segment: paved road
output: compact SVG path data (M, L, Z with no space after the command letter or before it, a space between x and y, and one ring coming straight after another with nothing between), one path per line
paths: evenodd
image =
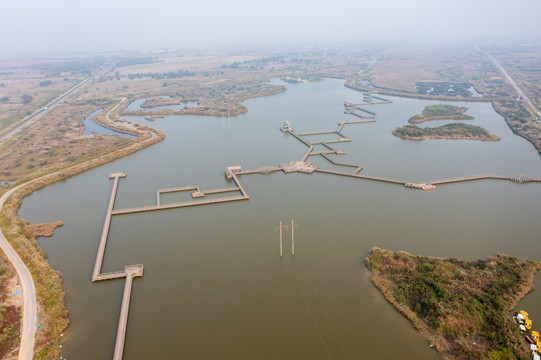
M531 108L533 111L537 112L541 112L541 111L533 102L530 98L526 96L526 95L518 85L506 71L497 61L494 57L487 52L482 50L479 50L487 56L502 73L515 90L519 95L519 96L523 98Z
M23 307L22 328L19 355L18 360L30 360L33 358L37 320L36 292L32 276L29 270L8 241L1 230L0 233L0 246L14 267L20 279L22 286L22 292L24 300ZM4 203L12 193L21 187L29 184L27 183L16 187L5 193L0 199L0 209L3 207Z
M44 109L48 107L48 112L69 96L84 86L97 77L112 69L116 64L116 63L107 66L103 68L97 72L91 75L85 79L51 101L32 115L22 121L22 122L2 136L0 136L0 142L1 142L10 137L24 127L30 124L39 118L45 113Z
M37 320L37 314L36 293L32 275L22 260L5 237L2 231L0 231L0 247L14 266L22 284L24 301L23 306L23 313L21 339L18 360L32 360L34 349ZM20 185L10 190L0 197L0 212L8 197L22 187L47 178L55 176L69 169L85 166L86 164L99 161L111 154L106 154L99 157L66 169L62 169L50 174L35 179ZM120 103L109 111L106 115L108 120L110 120L109 114L125 99L122 99ZM153 130L151 139L155 138L157 135Z
M22 327L19 353L18 360L32 360L34 352L35 338L37 319L37 315L36 292L33 278L29 270L22 260L8 241L1 230L0 233L0 247L4 252L9 260L13 265L21 282L22 288L23 304ZM95 73L50 102L46 107L52 108L65 99L70 95L91 81L98 76L110 70L116 64L112 64ZM10 137L22 128L28 125L43 115L43 110L40 111L26 119L21 123L4 135L0 137L0 142ZM40 179L37 179L18 186L5 193L0 199L0 210L11 194L23 186L25 186Z

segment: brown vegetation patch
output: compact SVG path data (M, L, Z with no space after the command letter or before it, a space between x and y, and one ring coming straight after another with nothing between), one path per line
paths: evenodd
M23 295L19 292L23 288L18 282L18 277L14 274L14 270L2 252L0 255L0 343L0 358L7 360L11 360L17 358L20 341L20 331L21 311L23 303Z
M99 101L94 105L83 103L66 106L59 106L43 115L42 119L13 138L3 141L0 145L0 180L18 180L27 175L68 166L126 146L134 140L116 135L95 134L91 135L82 135L84 130L84 118L89 114L97 109L110 105L110 101Z
M64 225L62 221L57 221L53 223L46 223L31 225L27 224L24 228L24 232L27 234L34 234L35 236L42 237L50 237L53 235L56 228Z

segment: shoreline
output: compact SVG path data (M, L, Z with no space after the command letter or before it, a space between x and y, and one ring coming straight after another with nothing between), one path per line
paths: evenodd
M500 254L495 257L489 257L484 259L468 262L451 258L445 258L426 256L416 256L404 251L397 251L385 250L374 246L365 259L365 265L369 273L371 283L378 289L385 299L397 311L412 323L413 327L425 338L429 341L430 347L435 349L440 354L444 360L457 360L462 357L453 353L457 346L464 350L466 349L464 341L471 344L472 339L479 343L473 342L474 348L469 347L469 351L478 351L476 346L486 346L476 338L487 329L475 328L480 324L467 324L469 332L461 337L460 332L451 337L447 332L446 324L436 329L429 323L424 320L406 303L398 303L396 289L397 283L382 273L382 265L375 259L379 256L390 257L396 262L405 261L426 261L430 264L429 268L436 269L438 261L445 264L474 264L475 262L502 259L516 262L519 266L532 268L525 269L521 272L522 277L518 291L505 294L504 300L507 304L502 310L502 318L509 323L513 321L511 319L515 308L524 297L534 289L534 280L537 273L541 268L541 263L529 260L520 261L512 257ZM518 336L516 331L506 332L508 339L507 345L514 347L515 351L527 353L529 348L523 341L522 335ZM451 313L451 323L455 322L460 325L462 319ZM486 352L500 352L505 350L498 350L487 347ZM421 271L427 272L424 263ZM442 321L449 320L444 315Z
M32 174L18 181L8 188L0 189L0 195L9 194L0 210L0 226L1 230L28 270L32 273L37 292L36 300L40 304L52 303L56 306L53 312L43 306L41 312L40 323L48 325L48 331L39 332L34 338L35 344L33 352L34 357L45 359L57 359L60 354L59 341L63 332L69 325L68 311L65 305L65 293L63 287L62 274L49 263L47 255L36 240L39 234L28 231L28 221L18 216L18 212L24 198L36 191L40 190L47 186L124 157L157 143L165 139L165 134L158 130L139 123L140 127L131 128L120 126L111 120L111 115L119 119L121 115L131 113L122 111L129 103L126 98L122 98L118 103L110 108L107 112L103 112L95 119L96 123L112 130L132 135L138 135L134 142L123 147L79 163L37 174ZM243 97L242 101L251 98L275 95L287 91L287 87L281 86L268 91L252 94ZM247 107L241 103L236 112L229 115L239 115L247 112ZM146 112L139 111L132 115L155 115L160 118L160 111ZM210 113L199 113L193 115L222 116L223 112L215 110ZM21 336L19 336L13 350L18 353L21 342ZM181 111L180 115L190 115L186 111ZM168 112L163 115L176 115ZM20 276L15 272L14 277ZM20 324L24 323L22 318Z
M41 304L40 323L45 324L43 332L38 333L35 337L34 355L40 358L57 359L60 351L59 344L61 333L69 326L68 314L65 304L65 295L62 283L61 273L54 269L48 260L47 255L36 240L37 234L23 231L29 223L17 215L24 198L34 192L54 183L64 180L146 148L165 139L165 134L157 130L145 126L143 129L121 129L125 132L136 133L140 136L134 142L123 147L76 164L44 173L31 175L19 181L11 187L6 189L3 194L10 193L1 209L0 218L2 232L32 274L37 294L37 302ZM119 130L106 120L100 123L113 130ZM15 346L18 350L21 343L20 336ZM106 113L109 115L123 100ZM25 321L21 318L21 324Z
M491 97L469 98L458 98L436 97L428 95L414 94L405 93L390 89L375 86L372 88L362 88L347 84L347 79L344 86L351 89L362 93L369 92L374 92L385 95L422 100L429 100L451 102L484 102L491 103L492 107L496 113L503 117L506 123L513 133L521 137L533 145L541 157L541 141L538 145L534 139L523 133L518 131L512 126L509 118L501 108L502 107L495 104L499 101L511 100L509 97Z
M133 133L139 133L140 137L135 142L97 157L77 164L54 170L38 175L31 175L24 179L19 181L11 188L5 189L8 191L17 188L7 201L0 216L2 223L2 231L4 231L6 221L11 225L20 225L26 221L18 216L18 210L24 198L34 192L52 184L66 179L136 152L163 140L166 136L159 131L145 126L145 129L133 129ZM64 293L62 287L61 274L57 272L47 260L46 255L37 242L34 234L24 242L23 246L30 251L31 256L38 255L39 259L32 259L31 264L35 260L37 265L43 265L42 263L56 273L55 281L59 282L61 291L62 303L64 307ZM55 335L41 352L40 356L53 357L59 353L58 344L60 334L64 328ZM99 121L101 125L116 131L131 133L132 129L125 128L121 130L108 121ZM122 101L109 110L106 117L124 101ZM115 117L123 114L122 110L114 112ZM255 94L251 97L265 96L274 94ZM38 275L44 275L34 272L35 281L38 281ZM9 219L5 211L9 204ZM454 99L445 99L445 101L462 101ZM14 239L10 241L12 245L19 240ZM152 112L152 115L157 115L157 112ZM188 115L185 112L178 115ZM22 235L17 233L13 237ZM136 115L145 115L138 112ZM242 104L244 108L246 113L246 107ZM197 114L208 116L208 114Z

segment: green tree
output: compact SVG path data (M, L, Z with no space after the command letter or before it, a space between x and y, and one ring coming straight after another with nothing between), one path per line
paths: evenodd
M27 94L24 94L26 95L21 96L22 103L24 104L28 104L33 101L33 97L31 95Z

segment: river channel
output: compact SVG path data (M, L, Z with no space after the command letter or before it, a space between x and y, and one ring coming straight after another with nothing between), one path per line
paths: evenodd
M123 270L125 265L144 263L144 277L134 279L124 355L125 359L379 359L425 360L440 358L404 317L398 314L371 284L363 260L373 246L425 255L474 259L502 253L541 261L540 223L541 205L541 185L489 180L443 185L433 192L408 189L403 186L322 174L243 175L239 178L251 198L246 201L113 217L102 272ZM112 359L124 280L91 283L91 276L112 185L107 174L125 170L128 177L120 180L115 209L156 204L155 189L197 185L204 189L233 186L224 176L224 167L238 165L248 170L301 159L307 147L290 135L278 131L286 119L299 132L337 129L337 121L359 119L344 113L344 101L361 102L362 94L343 87L343 81L328 79L322 82L292 85L283 94L247 100L248 113L236 117L170 116L149 123L141 117L132 117L166 133L165 141L37 192L25 199L19 215L33 223L64 221L52 238L39 239L53 266L63 274L70 325L64 334L62 356L68 359ZM474 123L501 137L500 142L454 141L405 141L390 134L427 105L439 102L388 97L394 103L365 106L378 114L376 123L346 125L343 130L353 141L335 146L348 152L337 160L365 165L362 174L417 181L482 174L541 176L541 159L531 144L511 132L502 117L495 113L490 103L449 103L468 107ZM284 231L284 256L280 260L276 225L293 220L299 225L295 233L295 257L291 257L291 232ZM541 322L540 289L527 296L528 312ZM315 156L308 159L326 168L346 170ZM163 195L162 201L173 202L187 197L176 195ZM422 126L439 126L446 121L433 121Z

